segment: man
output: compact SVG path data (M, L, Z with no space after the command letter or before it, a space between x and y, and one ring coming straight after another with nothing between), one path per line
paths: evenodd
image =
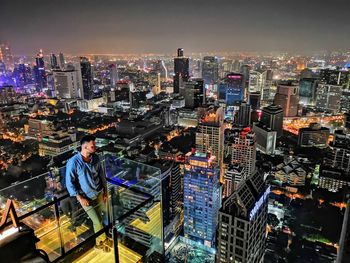
M86 135L81 140L81 151L76 154L67 162L66 171L66 185L70 196L75 196L92 221L95 234L103 228L102 222L106 226L108 222L106 205L107 195L106 180L98 155L95 154L96 150L96 146L95 137L91 135ZM109 242L104 232L103 234L96 238L96 248L108 251L107 243Z

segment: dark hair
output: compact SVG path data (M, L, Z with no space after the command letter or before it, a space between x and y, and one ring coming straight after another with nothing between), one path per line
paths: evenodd
M80 141L80 145L84 145L83 144L88 142L95 141L96 139L96 137L92 135L86 135L82 137Z

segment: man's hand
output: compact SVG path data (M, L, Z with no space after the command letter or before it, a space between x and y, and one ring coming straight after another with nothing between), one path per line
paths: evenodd
M85 207L88 206L89 206L89 200L80 195L77 195L77 198L81 205Z

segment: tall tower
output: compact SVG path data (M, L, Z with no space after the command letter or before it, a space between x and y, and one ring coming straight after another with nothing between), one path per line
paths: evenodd
M210 56L206 56L203 58L202 67L202 76L205 85L208 85L217 83L219 76L219 66L217 57Z
M50 53L50 61L51 69L57 69L58 67L58 63L56 55L52 53L51 55Z
M65 59L63 53L59 53L59 59L58 63L60 68L63 70L65 67Z
M2 62L4 63L7 70L13 70L14 68L14 62L10 46L7 44L1 44L0 47L0 62Z
M34 67L35 78L36 82L37 90L41 92L46 85L46 80L45 65L43 53L43 51L41 48L39 52L37 55L36 59L36 63Z
M92 99L93 97L93 81L91 64L87 58L85 57L81 57L80 60L81 71L82 81L82 94L83 99L88 100Z
M177 49L177 56L174 60L174 71L175 75L174 76L174 93L179 93L180 87L184 84L182 83L189 80L189 58L184 57L184 52L182 48Z
M119 80L118 75L117 66L116 64L112 64L109 66L110 70L110 84L112 88L115 88L116 86L117 81Z
M244 77L242 74L230 73L223 80L219 85L218 90L218 97L220 100L224 100L226 104L231 106L235 104L236 102L244 100L245 89L244 88Z
M221 164L223 159L224 139L224 128L223 119L224 115L223 110L220 106L219 108L215 108L207 111L205 115L201 118L196 134L196 147L197 151L204 153L211 152L216 158L215 162Z
M184 83L183 87L180 87L180 93L185 99L185 107L188 108L196 108L205 104L205 99L206 101L205 95L205 91L203 81L202 79L194 79L192 78L191 80Z
M282 107L284 112L284 116L287 117L293 117L298 115L299 93L299 86L295 85L291 83L287 83L282 85L278 85L277 90L277 92L274 99L274 104Z
M261 122L265 125L272 130L277 132L277 137L279 137L283 135L283 109L280 107L275 105L271 105L267 107L264 107L262 110Z
M199 242L209 247L214 247L216 232L218 213L218 211L221 205L221 187L219 181L219 170L215 164L215 156L199 153L193 153L188 158L188 162L185 166L184 181L184 233L185 237L197 242Z
M217 248L217 263L251 262L262 263L266 245L267 208L268 206L268 196L270 192L270 188L265 185L261 175L255 173L240 185L224 202L219 212Z
M231 156L231 164L241 164L244 168L245 178L251 175L255 172L256 150L256 141L255 134L249 127L245 127L247 128L239 129L227 130L225 134L225 144L227 148L227 154Z

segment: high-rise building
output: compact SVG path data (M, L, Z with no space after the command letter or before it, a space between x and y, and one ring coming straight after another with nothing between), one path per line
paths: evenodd
M238 262L247 263L262 263L266 245L267 208L268 206L268 196L270 192L270 187L266 187L261 175L255 173L245 181L224 201L219 213L217 248L217 254L216 263L234 263Z
M350 175L350 134L345 134L342 130L338 130L334 132L334 138L333 142L331 142L329 146L329 150L324 161L325 164L330 167L335 169L339 169L343 171L345 175Z
M203 58L202 67L202 76L205 85L208 85L217 83L219 76L219 66L217 57L210 56L206 56Z
M231 156L231 164L241 164L244 168L245 178L251 175L255 172L256 152L256 142L255 133L248 127L242 129L241 128L237 128L230 130L225 130L225 146L227 155Z
M261 151L266 154L273 154L275 151L277 135L277 132L272 130L264 124L260 122L255 122L253 125L253 131L255 132L256 138L256 143L257 149Z
M164 241L166 244L170 244L171 239L177 236L181 229L181 223L180 225L182 210L183 196L183 192L182 177L179 164L173 161L165 160L155 160L148 163L152 166L160 169L161 173L160 177L161 181L162 189L162 207L163 229Z
M325 127L321 127L321 125L317 123L311 123L308 128L303 128L299 129L298 144L299 147L312 147L325 148L328 146L328 142L330 133L329 129Z
M185 99L185 107L188 108L196 108L205 104L205 92L204 83L202 79L192 79L184 83L183 87L180 87L180 93Z
M59 53L59 57L58 64L60 69L64 69L65 67L65 59L63 53Z
M179 48L177 52L177 56L174 60L174 84L173 82L174 88L174 93L179 93L180 87L184 84L182 83L189 80L189 58L185 57L184 58L184 53L182 48Z
M348 71L344 71L328 69L322 69L320 73L320 82L323 84L339 86L341 86L347 89L349 88L350 76L350 72Z
M23 87L28 84L32 84L33 82L33 74L31 68L25 64L20 64L16 66L13 72L13 75L16 80L16 83L18 87Z
M299 86L299 93L300 103L304 105L313 105L315 104L316 96L316 92L317 82L315 78L302 78L304 79L300 79Z
M246 102L243 101L238 104L239 109L238 110L235 116L235 121L234 119L235 124L236 124L243 127L249 126L251 123L251 105L250 105Z
M218 97L220 100L224 100L227 105L232 106L237 102L240 101L244 100L244 79L242 74L232 73L230 73L222 80L218 87Z
M117 66L116 64L112 64L109 66L110 72L110 84L112 88L115 88L117 83L119 79L118 75Z
M260 109L261 97L261 96L260 92L252 92L248 94L248 102L251 106L252 110L255 111Z
M55 94L58 98L67 98L65 99L81 98L81 80L78 79L80 74L78 74L76 69L72 68L71 69L59 70L54 70L53 73L54 78Z
M249 73L249 80L248 89L249 93L254 92L258 92L262 93L263 89L265 85L267 75L267 71L265 70L251 70Z
M278 85L274 100L274 104L279 106L283 108L284 116L287 117L293 117L298 115L299 95L299 88L298 86L293 84L294 83L288 83L284 84Z
M34 66L35 82L36 80L37 91L42 91L46 86L46 81L45 64L44 59L43 52L44 51L40 50L36 58L36 65Z
M197 151L204 153L211 152L216 158L216 162L220 163L222 162L224 146L224 138L223 109L221 107L210 110L208 110L205 115L201 119L199 123L196 134L196 147Z
M219 181L219 170L215 163L215 156L198 152L188 156L188 162L185 166L184 179L184 233L185 237L210 247L214 247L215 243L217 225L218 211L221 205L221 187Z
M0 44L0 62L3 62L5 65L6 69L11 71L12 70L14 69L14 62L13 57L10 46L7 44Z
M51 55L50 53L50 61L51 69L55 69L59 68L59 67L56 55L52 53Z
M92 69L90 61L86 58L85 57L81 57L80 60L80 65L82 81L82 98L86 100L89 100L93 98L94 97L93 88L93 82Z
M243 165L237 164L230 164L225 168L224 180L223 197L227 197L231 195L241 182L245 182L244 181L246 177L246 174L244 170L245 169Z
M316 107L323 110L328 110L334 112L334 113L339 112L341 104L342 86L320 84L317 89L316 96Z
M277 132L277 137L278 137L282 136L283 132L283 110L281 107L274 105L269 105L271 106L264 107L262 110L261 122L265 125L272 130Z

